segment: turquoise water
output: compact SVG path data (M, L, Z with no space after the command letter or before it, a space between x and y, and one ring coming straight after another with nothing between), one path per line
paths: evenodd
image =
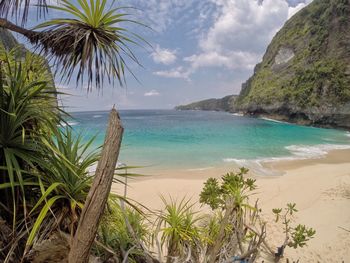
M262 160L300 158L315 158L323 155L332 149L350 148L350 135L344 131L300 126L260 119L243 117L221 112L185 111L163 110L126 110L120 112L125 132L119 162L131 165L147 165L157 168L175 168L198 169L210 167L217 167L226 163L234 162L238 163L248 160ZM84 132L87 138L97 134L94 147L102 145L108 118L108 112L82 112L78 113L72 113L73 119L68 121L77 132Z

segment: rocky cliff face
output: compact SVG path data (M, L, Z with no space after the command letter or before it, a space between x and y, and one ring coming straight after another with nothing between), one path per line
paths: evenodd
M232 109L251 115L266 115L279 119L305 124L334 127L350 128L350 0L314 0L312 3L292 17L276 35L268 47L261 63L256 65L253 76L242 85L242 89L239 96L235 101Z
M350 0L314 0L311 4L292 17L277 34L269 45L261 63L256 66L254 74L243 86L237 104L238 108L245 113L272 115L286 120L316 125L345 127L350 128Z

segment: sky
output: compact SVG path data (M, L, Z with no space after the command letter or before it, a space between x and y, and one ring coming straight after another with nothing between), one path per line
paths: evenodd
M249 78L253 73L254 66L262 60L262 56L273 37L288 19L312 0L118 0L116 5L137 7L130 9L134 19L150 26L152 30L144 27L133 25L129 29L140 35L150 43L152 47L145 46L141 48L136 46L131 46L143 67L130 62L129 66L137 77L137 81L130 73L126 75L127 85L123 87L106 83L101 91L94 89L88 93L84 85L77 86L74 80L69 83L63 82L57 77L57 85L59 90L72 95L63 97L61 101L68 111L84 111L109 110L114 105L119 109L170 109L178 105L209 98L218 98L232 94L238 94L241 88L241 84ZM32 13L28 24L33 25L38 22ZM60 17L60 13L56 11L50 13L50 17Z

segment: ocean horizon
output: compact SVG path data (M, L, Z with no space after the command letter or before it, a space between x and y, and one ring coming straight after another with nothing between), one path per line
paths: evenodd
M156 110L119 110L121 118L125 130L120 154L119 162L130 166L137 165L151 167L155 169L171 169L204 170L219 167L230 163L248 167L260 165L262 162L271 161L316 158L324 157L329 151L336 149L350 149L350 133L343 130L329 129L297 125L268 119L262 119L242 116L225 112L196 111ZM109 111L90 111L88 112L70 112L72 118L67 119L67 123L74 128L75 132L83 134L86 140L96 135L92 148L97 148L103 144L106 129L108 121Z

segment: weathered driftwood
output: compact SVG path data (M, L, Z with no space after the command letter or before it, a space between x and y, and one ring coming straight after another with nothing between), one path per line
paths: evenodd
M71 249L69 255L69 263L84 263L88 262L91 247L95 238L101 216L103 214L110 190L118 158L123 132L123 128L118 113L115 109L111 110L109 122L101 157L98 163L93 184L88 194L79 222L77 230L71 244Z

